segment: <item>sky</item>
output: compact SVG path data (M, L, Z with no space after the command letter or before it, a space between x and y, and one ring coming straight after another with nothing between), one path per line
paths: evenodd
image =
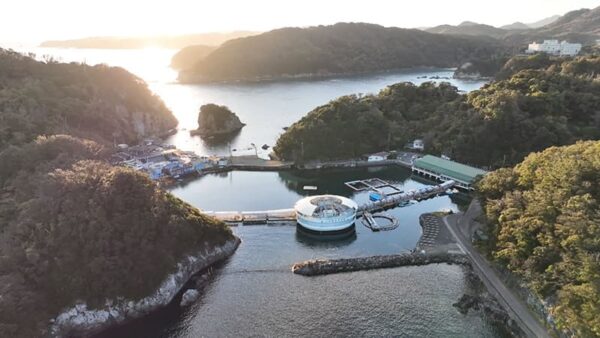
M443 24L456 24L467 20L499 26L517 21L531 22L580 8L592 8L600 6L600 0L409 0L209 0L60 0L1 0L0 43L38 43L45 40L78 38L92 36L144 36L242 30L262 31L289 26L308 26L332 24L338 22L366 22L408 28L427 27Z

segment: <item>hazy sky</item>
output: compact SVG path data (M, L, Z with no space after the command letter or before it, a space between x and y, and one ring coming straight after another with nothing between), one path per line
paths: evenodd
M179 34L216 31L249 30L262 31L285 26L306 26L348 21L377 23L385 26L416 27L432 26L445 23L456 24L466 20L496 25L508 24L515 21L530 22L557 14L563 14L571 10L600 6L600 0L384 0L196 0L39 0L1 0L0 43L11 42L34 43L49 39L64 39L90 36Z

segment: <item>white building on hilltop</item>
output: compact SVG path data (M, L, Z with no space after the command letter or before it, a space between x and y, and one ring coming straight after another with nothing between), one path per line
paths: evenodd
M543 52L554 55L567 56L574 56L578 54L581 50L582 46L580 43L570 43L566 41L552 40L544 40L541 44L536 42L530 43L526 52L530 54Z

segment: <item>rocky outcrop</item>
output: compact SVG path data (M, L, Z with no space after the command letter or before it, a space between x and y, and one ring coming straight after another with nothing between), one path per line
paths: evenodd
M200 297L200 292L194 289L189 289L183 293L180 304L180 306L184 307L190 305Z
M479 295L464 294L453 306L457 308L459 312L466 315L470 310L479 311L491 322L499 325L507 329L513 337L526 337L525 333L523 332L515 321L511 319L509 315L493 296L486 292Z
M294 264L292 268L292 273L308 276L322 275L336 273L385 268L389 268L405 266L418 266L431 264L444 263L466 265L471 265L469 260L464 254L444 253L422 253L413 252L401 254L354 258L325 260L321 259L304 261L304 262Z
M199 135L203 137L209 137L227 135L235 133L246 125L240 121L239 117L225 106L221 106L213 104L207 104L202 106L201 106L198 119L198 129L189 132L193 135Z
M70 309L66 309L52 321L51 334L58 337L78 336L100 331L114 325L123 323L129 320L141 317L170 303L182 288L195 273L225 259L234 253L240 242L238 237L210 250L202 251L193 256L189 256L183 261L178 264L175 272L167 277L153 294L136 301L121 298L107 300L102 308L89 309L83 301Z

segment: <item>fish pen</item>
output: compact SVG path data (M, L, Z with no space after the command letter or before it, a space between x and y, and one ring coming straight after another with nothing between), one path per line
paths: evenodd
M366 227L370 229L375 232L380 231L388 231L396 229L399 225L399 219L391 215L383 214L374 215L369 212L364 212L361 220L362 224ZM380 225L377 221L377 219L383 219L388 221L389 223L384 225Z

